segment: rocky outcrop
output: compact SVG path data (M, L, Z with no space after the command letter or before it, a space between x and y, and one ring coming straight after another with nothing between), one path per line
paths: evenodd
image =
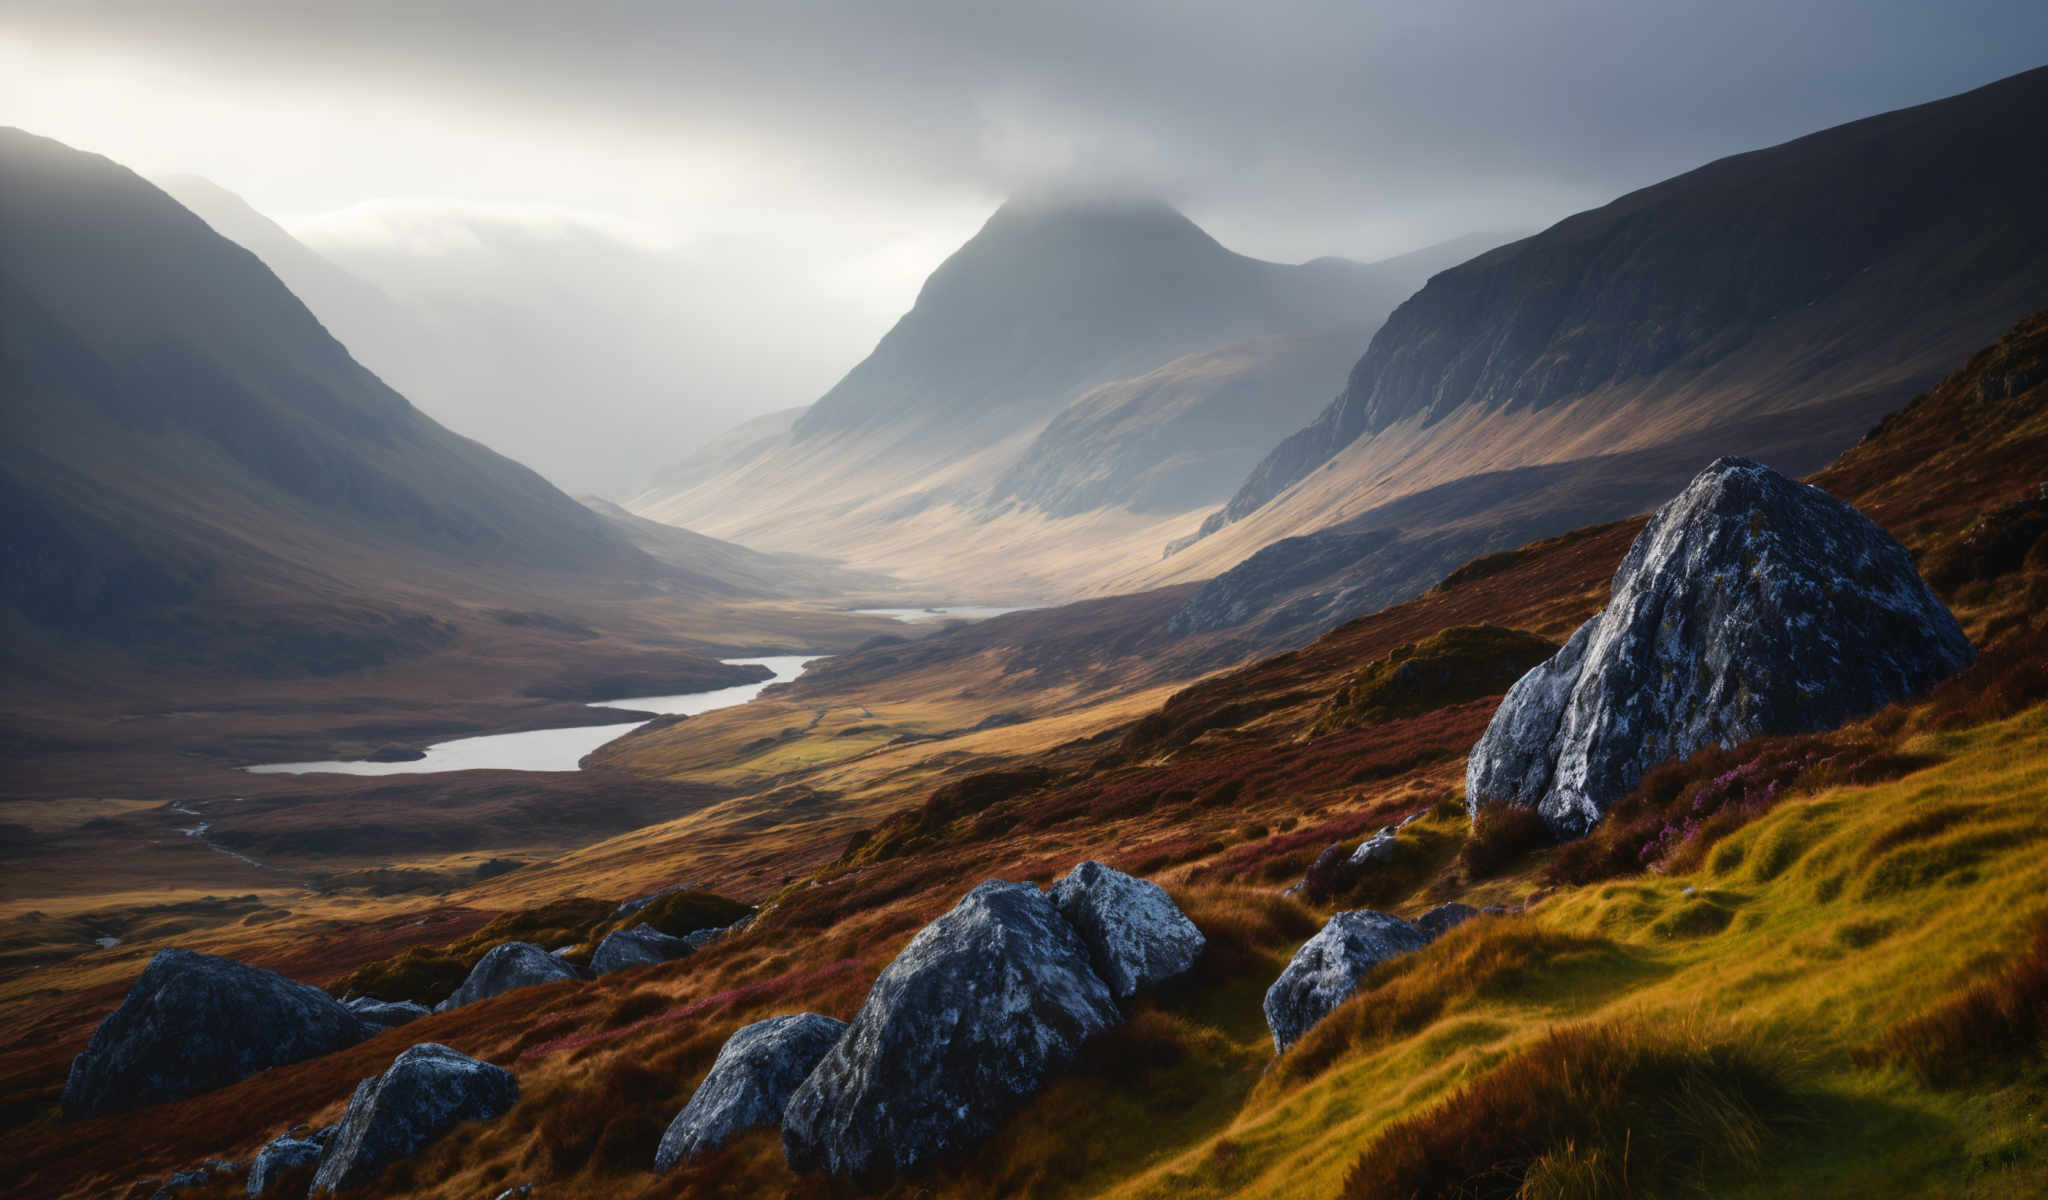
M741 1028L728 1039L703 1082L665 1131L656 1153L655 1170L664 1172L726 1142L737 1133L750 1128L780 1125L789 1097L844 1034L848 1023L820 1015L810 1013L766 1019Z
M360 1186L374 1180L389 1164L409 1156L447 1130L466 1121L491 1119L509 1110L518 1097L518 1084L509 1072L436 1043L420 1043L401 1053L383 1073L363 1080L355 1089L337 1132L325 1144L312 1185L314 1195Z
M980 1140L1071 1060L1085 1040L1113 1026L1120 1017L1110 990L1092 969L1085 944L1047 897L1032 886L991 880L975 888L956 907L924 928L882 973L847 1032L791 1097L784 1115L783 1144L791 1166L851 1176L869 1176L910 1170Z
M483 956L458 988L435 1008L434 1012L443 1012L515 989L583 977L573 965L535 945L523 942L507 942L494 948Z
M431 1010L416 1001L383 1001L368 997L353 997L343 1001L344 1005L366 1023L385 1028L401 1026L430 1014Z
M1433 941L1447 932L1475 916L1480 915L1480 910L1461 903L1450 902L1435 907L1416 919L1415 924L1427 938Z
M74 1060L61 1098L65 1116L75 1118L116 1113L205 1092L267 1069L339 1050L363 1040L368 1031L358 1017L321 990L227 958L168 948L153 957L121 1004L95 1031L85 1051Z
M670 936L644 923L628 929L615 930L604 938L591 958L590 967L593 974L602 975L629 967L653 965L690 955L697 947L686 938Z
M1081 934L1096 972L1120 1000L1185 972L1192 967L1206 945L1204 936L1158 884L1123 874L1092 860L1081 863L1051 889L1050 896L1058 911Z
M1265 995L1264 1011L1277 1051L1283 1052L1354 991L1360 978L1376 964L1422 948L1430 939L1419 927L1397 917L1371 911L1336 913L1321 931L1304 944Z
M315 1166L322 1152L322 1144L314 1140L284 1136L266 1144L254 1158L246 1185L246 1195L254 1199L274 1194L282 1195L282 1177L289 1173Z
M1608 608L1580 628L1558 653L1514 685L1468 759L1467 802L1473 813L1492 805L1534 807L1557 836L1580 837L1654 765L1763 735L1826 729L1927 687L1969 663L1974 653L1958 625L1922 580L1905 549L1853 508L1750 460L1723 457L1656 513L1615 574Z

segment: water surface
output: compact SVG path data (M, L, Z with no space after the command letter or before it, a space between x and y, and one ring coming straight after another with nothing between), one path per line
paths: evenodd
M401 762L331 761L272 764L245 767L247 772L288 774L331 773L366 776L430 773L482 769L533 771L575 771L584 756L646 722L639 719L624 722L468 737L429 745L422 759ZM769 685L795 678L814 657L797 655L722 660L732 665L757 664L769 667L775 674L759 682L695 693L618 699L593 703L590 707L626 710L637 713L696 715L750 701Z

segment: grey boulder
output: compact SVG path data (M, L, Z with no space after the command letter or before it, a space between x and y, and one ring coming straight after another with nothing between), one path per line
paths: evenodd
M727 1040L705 1079L663 1134L655 1159L655 1170L664 1172L726 1142L736 1134L749 1128L780 1125L788 1098L844 1034L848 1023L820 1015L810 1013L766 1019L741 1028Z
M1468 758L1467 803L1474 816L1489 805L1534 808L1557 837L1580 837L1654 765L1750 738L1830 728L1936 683L1971 661L1974 650L1950 613L1927 587L1905 549L1855 509L1753 461L1722 457L1657 512L1617 570L1607 609L1581 626L1557 654L1516 682Z
M357 1016L320 989L227 958L168 948L153 956L119 1007L98 1026L85 1049L73 1061L62 1096L62 1109L69 1119L109 1114L203 1093L273 1067L290 1064L354 1045L370 1032Z
M1450 902L1435 907L1417 918L1415 925L1432 941L1471 918L1480 914L1480 910L1461 903Z
M1050 899L1085 942L1095 971L1118 998L1128 998L1136 992L1190 970L1206 945L1205 937L1158 884L1122 873L1091 860L1080 864L1050 890Z
M880 976L848 1031L792 1095L783 1118L783 1145L790 1166L862 1178L907 1171L982 1139L1071 1061L1085 1040L1113 1026L1120 1017L1110 990L1094 972L1081 937L1037 887L991 880L976 887L956 907L921 930Z
M1368 910L1336 913L1321 931L1303 945L1264 996L1264 1012L1278 1053L1286 1050L1356 989L1359 979L1376 964L1425 947L1430 938L1417 926L1397 917Z
M360 1186L374 1180L389 1164L411 1155L439 1135L462 1122L494 1118L509 1110L519 1095L515 1078L504 1070L436 1043L419 1043L402 1052L384 1072L358 1083L338 1128L322 1150L311 1190L316 1194Z
M443 1012L516 989L583 977L575 966L531 943L507 942L494 948L483 956L455 992L435 1007L435 1012Z
M591 958L590 967L594 975L603 975L628 967L658 964L689 955L697 948L685 938L669 936L645 922L628 929L615 930L604 938Z
M253 1198L271 1194L286 1173L315 1165L320 1157L322 1148L319 1142L285 1136L266 1144L254 1157L246 1186L246 1195Z
M343 1001L344 1005L365 1022L386 1028L401 1026L431 1014L431 1010L418 1002L410 1001L387 1002L368 997L355 997Z

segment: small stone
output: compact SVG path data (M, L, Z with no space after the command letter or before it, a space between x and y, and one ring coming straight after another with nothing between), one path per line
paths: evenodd
M1449 902L1431 909L1416 920L1415 924L1432 941L1471 918L1480 914L1478 909L1458 902Z
M455 992L435 1007L435 1012L443 1012L519 988L584 977L573 965L551 955L538 946L523 942L508 942L494 948L483 956Z
M685 938L670 936L643 922L629 929L615 930L605 937L593 955L590 964L593 974L601 976L627 967L653 965L694 954L695 947Z
M1359 979L1376 964L1422 948L1429 940L1422 930L1399 917L1363 910L1335 914L1321 931L1302 946L1266 994L1263 1008L1278 1052L1285 1051L1356 989Z
M317 1163L322 1150L320 1142L287 1136L276 1139L264 1146L255 1157L246 1186L246 1195L255 1198L271 1193L283 1174L297 1169L311 1167Z

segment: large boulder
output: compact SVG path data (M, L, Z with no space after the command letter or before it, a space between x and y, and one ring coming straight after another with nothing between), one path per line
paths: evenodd
M491 1119L509 1110L518 1097L518 1086L511 1073L436 1043L419 1043L402 1052L383 1073L364 1080L357 1085L337 1131L324 1145L312 1186L315 1194L360 1186L374 1180L389 1164L410 1155L447 1130L466 1121Z
M1953 617L1929 590L1905 549L1862 514L1820 491L1746 459L1722 457L1655 514L1616 572L1607 609L1581 626L1557 654L1514 684L1468 760L1468 804L1475 817L1486 806L1534 807L1557 837L1581 836L1654 765L1754 737L1826 729L1932 685L1971 661L1974 651Z
M1118 998L1128 998L1139 990L1190 970L1206 945L1204 936L1158 884L1127 875L1091 860L1080 864L1050 890L1050 899L1086 943L1095 971Z
M319 989L226 958L167 948L152 958L119 1007L98 1026L85 1050L74 1059L62 1096L63 1112L71 1119L122 1112L211 1090L264 1070L343 1049L360 1041L370 1032L358 1016Z
M693 953L697 947L687 939L668 935L642 922L629 929L614 930L604 938L591 958L590 965L593 974L603 975L628 967L660 964Z
M846 1033L792 1096L784 1114L783 1141L788 1162L798 1170L819 1168L841 1175L867 1177L908 1170L980 1140L1073 1059L1085 1040L1113 1026L1120 1017L1110 990L1091 968L1086 945L1049 899L1034 886L991 880L976 887L955 908L923 929L882 973Z
M1376 964L1422 948L1431 940L1420 928L1398 917L1367 910L1338 913L1300 949L1264 996L1264 1012L1278 1053L1283 1052L1354 991L1361 977Z
M1448 902L1431 909L1416 919L1415 925L1432 941L1474 917L1480 915L1481 910L1459 902Z
M265 1145L254 1157L246 1184L246 1196L258 1198L273 1194L281 1195L284 1176L296 1170L314 1167L322 1152L322 1144L314 1140L283 1136Z
M472 969L461 985L435 1008L435 1012L443 1012L515 989L583 977L575 966L534 944L514 941L502 944L487 952Z
M668 1127L659 1144L655 1160L655 1170L665 1172L707 1150L721 1146L735 1134L749 1128L780 1125L788 1098L844 1034L848 1023L816 1014L809 1013L765 1019L741 1028L728 1039L701 1085Z

